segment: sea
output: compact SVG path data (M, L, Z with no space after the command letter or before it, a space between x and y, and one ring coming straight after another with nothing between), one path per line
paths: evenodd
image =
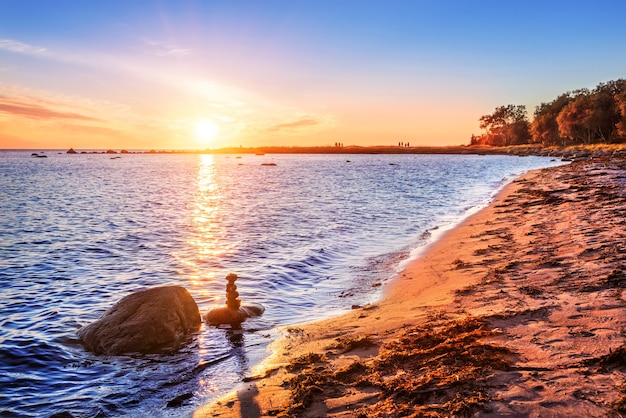
M355 305L374 304L401 269L446 230L489 203L502 187L528 170L563 164L547 157L459 155L318 155L296 154L237 155L187 154L68 154L63 151L41 151L36 158L31 151L0 151L0 417L119 417L190 417L195 409L234 389L269 352L268 348L288 327L345 313ZM180 285L188 289L203 313L225 303L226 274L238 274L237 286L243 303L261 304L267 309L261 317L249 319L238 328L203 325L189 344L174 354L106 356L86 352L77 338L77 329L98 319L105 311L123 297L138 290L165 285Z

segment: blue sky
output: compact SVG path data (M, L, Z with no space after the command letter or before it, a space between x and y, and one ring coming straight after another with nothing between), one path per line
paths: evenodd
M417 145L455 145L467 143L472 133L479 133L478 118L502 104L525 104L531 115L536 105L566 91L625 77L626 68L626 3L615 1L580 2L432 1L58 1L0 0L0 148L20 147L175 148L217 147L231 145L325 145L340 141L345 144L382 145L405 141ZM211 134L198 134L197 125L212 122Z

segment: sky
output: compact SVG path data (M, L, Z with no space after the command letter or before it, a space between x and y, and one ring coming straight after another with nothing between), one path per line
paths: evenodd
M480 133L478 118L506 104L526 105L530 118L536 105L552 100L562 93L626 77L626 2L619 0L572 1L440 0L385 1L319 0L176 0L91 1L77 0L0 0L0 149L194 149L269 146L381 145L399 144L438 146L469 144L471 135Z

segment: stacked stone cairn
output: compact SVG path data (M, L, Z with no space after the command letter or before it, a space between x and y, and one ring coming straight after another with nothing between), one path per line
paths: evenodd
M226 303L227 307L236 310L240 308L241 304L241 300L239 298L238 300L239 294L237 291L237 286L234 284L238 277L236 274L231 273L226 276L227 283L226 290Z
M241 323L248 318L261 315L265 309L262 305L256 304L251 304L242 306L235 282L239 277L235 274L231 273L226 276L227 283L226 290L226 305L212 309L203 317L208 324L215 325L220 325L227 324L236 325Z

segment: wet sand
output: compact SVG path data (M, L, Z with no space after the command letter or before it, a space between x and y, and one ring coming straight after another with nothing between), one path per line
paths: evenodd
M458 416L621 416L626 413L626 304L623 293L626 283L626 161L622 158L602 157L554 168L534 171L508 185L491 205L446 234L387 286L384 298L376 305L359 307L344 316L286 329L284 338L274 344L275 355L258 367L235 393L196 410L195 417L249 417L272 416L323 417Z

